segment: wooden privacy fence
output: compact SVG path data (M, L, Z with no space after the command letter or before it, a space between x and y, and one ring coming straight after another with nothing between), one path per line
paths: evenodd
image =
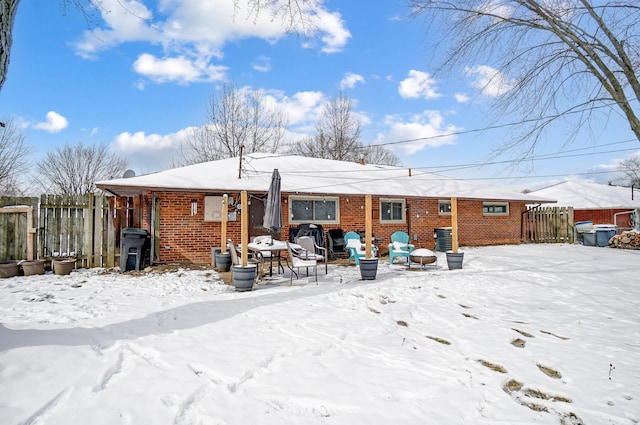
M129 227L131 217L127 208L127 199L88 194L81 196L45 195L26 198L0 197L0 261L29 259L36 258L47 260L57 256L69 256L78 259L78 267L114 267L119 253L119 230L123 227Z
M523 213L522 228L522 240L525 242L538 243L574 243L574 216L572 207L543 207L528 210Z

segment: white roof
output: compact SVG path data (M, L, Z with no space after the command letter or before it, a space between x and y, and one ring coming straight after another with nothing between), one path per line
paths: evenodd
M531 195L549 198L553 198L558 200L557 206L570 206L576 209L601 209L640 208L640 190L636 190L634 198L632 201L632 189L628 187L612 186L583 181L574 180L564 182L538 190L530 192Z
M281 189L282 193L354 195L368 194L392 197L396 196L417 197L501 200L515 200L535 202L554 202L554 200L495 186L482 185L397 166L371 165L290 155L282 155L254 153L243 156L241 178L237 178L241 160L237 157L202 163L141 176L97 182L97 186L118 195L131 195L147 191L179 191L212 192L224 191L235 192L242 190L267 193L273 169L278 169L281 176Z

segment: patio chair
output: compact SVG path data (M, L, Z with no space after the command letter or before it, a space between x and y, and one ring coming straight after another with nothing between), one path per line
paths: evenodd
M333 260L338 256L346 256L348 253L346 248L346 244L344 238L344 231L341 229L331 229L327 231L327 242L329 258Z
M409 235L402 231L397 231L391 235L391 242L388 246L389 254L389 258L390 264L393 264L394 258L399 257L406 257L408 262L411 252L415 249L414 245L409 243Z
M318 261L323 261L325 264L325 274L329 273L328 272L328 263L327 252L326 248L318 246L315 242L314 238L310 236L304 236L300 237L296 237L294 242L302 247L300 253L304 258L309 259L315 259Z
M288 254L292 264L287 266L291 269L290 282L290 287L292 284L293 274L296 274L296 278L299 279L300 268L307 268L307 276L308 278L309 269L310 267L314 268L314 272L316 284L317 284L317 259L309 259L305 258L301 252L292 248L289 242L287 241ZM293 270L295 268L299 269L297 273Z
M264 258L261 252L259 251L249 249L248 254L248 264L255 264L257 268L256 279L256 283L262 279L264 272ZM236 246L230 238L228 241L228 246L231 257L232 266L237 266L241 265L241 261L239 256L240 252L238 250Z
M358 233L350 231L345 234L344 238L346 243L346 247L349 251L348 266L353 258L355 262L355 265L359 266L359 259L366 257L365 247L367 246L361 242L360 236ZM371 248L371 257L374 258L376 257L377 251L374 245L372 243Z

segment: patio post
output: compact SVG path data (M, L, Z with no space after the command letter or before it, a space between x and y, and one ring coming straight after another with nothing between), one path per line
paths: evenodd
M226 238L227 230L228 208L228 195L224 193L223 197L222 206L221 229L221 253L226 253L226 247L227 243Z
M367 259L371 258L372 230L372 195L368 194L365 197L365 250Z
M452 235L452 253L458 253L458 227L457 204L457 198L453 197L451 199L451 213Z
M242 191L241 194L241 244L242 248L241 257L241 263L242 267L246 267L248 262L249 223L248 222L248 196L247 191Z

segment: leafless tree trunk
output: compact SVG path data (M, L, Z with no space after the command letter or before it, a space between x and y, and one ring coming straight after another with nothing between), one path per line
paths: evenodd
M37 164L37 169L41 176L42 180L41 184L45 190L51 190L58 194L73 195L81 195L95 191L95 182L110 179L122 177L128 165L128 161L114 154L109 152L106 144L92 145L87 146L80 142L75 145L67 145L57 148L52 152L47 153L46 157Z
M638 114L640 87L638 72L640 65L640 8L636 1L612 1L568 0L556 1L522 0L483 1L471 0L442 1L438 0L408 0L414 16L425 15L438 22L444 29L440 43L449 51L439 71L450 72L459 65L486 64L497 70L483 88L501 86L496 98L496 115L502 117L514 111L520 115L523 130L506 147L525 147L525 153L533 150L541 134L557 120L566 120L579 127L587 124L597 111L609 112L616 110L624 116L636 137L640 140L640 121Z
M12 120L5 120L0 128L0 193L10 194L14 194L16 190L17 181L21 173L25 170L27 162L27 156L30 152L25 140L24 135L17 129Z
M353 115L353 100L345 96L343 92L339 92L324 106L316 126L316 134L305 138L291 147L292 153L304 156L354 162L361 160L371 163L397 165L400 161L394 154L379 146L367 146L359 141L361 130L361 122Z
M19 1L20 0L0 0L0 91L6 79L12 42L12 34L13 24Z
M288 121L283 111L277 106L270 107L265 104L263 92L239 89L232 83L224 83L219 96L212 95L209 103L207 123L204 127L196 129L191 139L187 141L184 148L181 152L183 163L190 164L237 156L240 154L240 147L244 146L244 153L263 152L277 152L285 132Z

